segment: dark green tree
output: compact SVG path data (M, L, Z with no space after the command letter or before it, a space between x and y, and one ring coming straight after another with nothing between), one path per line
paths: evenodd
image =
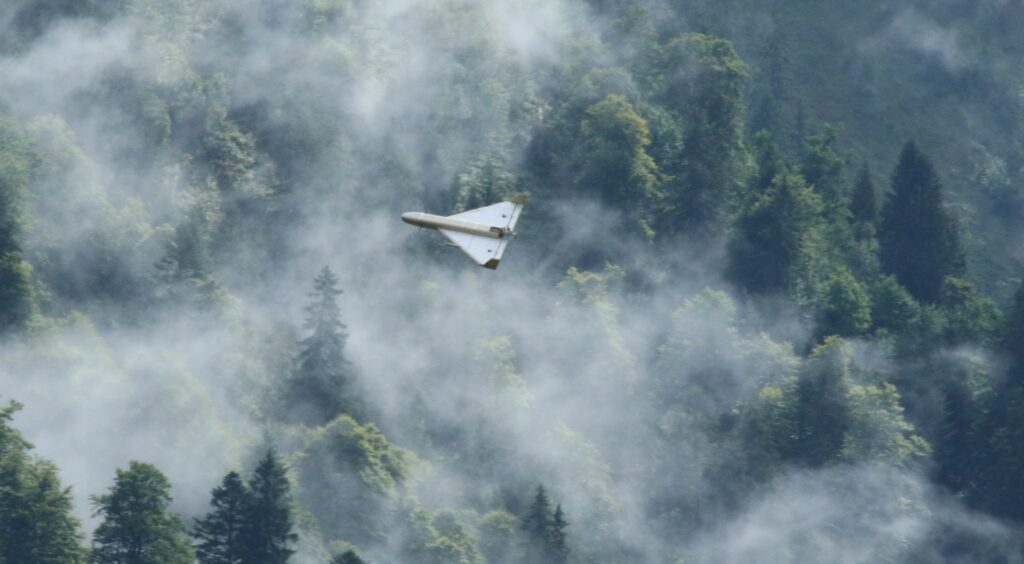
M812 467L818 467L837 460L843 446L843 441L850 424L850 409L847 397L848 354L841 338L831 337L812 352L811 356L802 368L796 384L794 413L796 432L793 456L797 461Z
M980 293L970 281L957 277L949 276L944 279L941 291L940 304L947 321L947 341L954 345L968 342L989 344L997 340L997 334L1002 323L1000 311L993 301Z
M128 470L118 469L114 484L106 495L93 496L94 514L104 519L94 533L90 562L98 564L191 564L194 560L194 554L187 540L185 528L179 516L167 512L171 501L170 482L154 465L132 461Z
M1004 333L1000 343L1002 349L1010 358L1010 381L1018 385L1024 385L1024 282L1016 293L1009 312L1007 312Z
M943 282L946 276L963 276L965 269L965 260L956 223L944 206L940 182L932 164L912 141L904 146L892 178L892 192L883 209L879 231L879 237L882 267L887 272L894 274L902 285L918 300L927 303L939 302Z
M553 564L564 564L568 563L569 551L566 540L567 534L566 530L569 524L565 517L564 513L560 504L558 504L552 517L550 538L549 545L549 561Z
M576 182L581 192L595 195L607 204L626 211L637 220L644 221L643 211L658 199L659 189L663 179L654 160L645 151L650 142L650 135L647 123L636 111L626 98L620 95L611 95L586 110L586 118L582 123L582 138L584 146L583 169Z
M748 164L748 157L743 140L745 106L743 96L749 71L728 40L703 34L686 34L669 42L664 48L665 76L674 78L666 81L664 104L675 110L686 126L679 170L669 170L676 178L667 193L666 225L668 232L693 234L706 237L719 235L726 226L726 219L744 200L741 194Z
M865 165L861 170L854 188L852 198L850 204L850 210L854 219L861 222L874 223L878 217L878 207L876 191L869 168Z
M238 473L232 471L225 476L221 484L211 491L211 503L213 510L204 517L196 519L192 535L197 541L195 547L197 558L202 564L246 564L245 529L249 515L250 496Z
M0 407L0 562L12 563L19 562L47 564L81 564L85 559L78 523L71 513L72 507L70 489L62 487L58 479L56 467L50 462L32 457L29 451L32 447L10 423L15 412L21 408L20 404L11 401L6 407Z
M282 408L285 413L285 419L311 425L323 425L341 413L356 411L356 404L352 397L352 367L343 354L347 336L336 297L342 293L338 286L338 277L325 265L314 281L314 291L309 294L311 302L306 308L307 318L304 327L312 331L311 335L301 342L302 348L297 359L298 367L285 385Z
M551 547L553 527L553 518L550 498L549 498L543 485L539 485L533 500L522 518L522 528L526 536L525 562L545 563L549 562Z
M821 207L821 198L809 189L800 176L792 174L777 175L772 186L756 205L737 222L734 238L730 243L728 272L731 279L751 292L763 293L788 289L794 281L793 270L803 253L806 235L820 223Z
M243 535L242 544L245 548L243 562L255 564L286 564L294 552L290 546L297 541L298 535L293 532L294 526L291 505L290 483L287 477L285 466L281 463L275 451L271 448L258 464L248 484L250 499Z
M821 322L817 333L822 336L837 335L846 337L864 334L871 327L871 302L867 289L844 267L840 267L828 277L821 313Z
M360 557L358 553L351 549L335 555L330 562L330 564L366 564L364 560Z
M14 121L0 115L0 335L19 328L27 321L34 309L30 268L23 258L18 240L23 219L23 204L28 186L32 180L38 165L38 157L33 150L29 141Z

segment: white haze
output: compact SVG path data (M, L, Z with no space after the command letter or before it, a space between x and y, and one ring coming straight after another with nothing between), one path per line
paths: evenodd
M414 177L431 178L433 172L421 170L424 155L440 143L442 181L422 180L425 192L445 190L478 148L458 130L429 130L433 109L450 101L444 87L463 71L451 51L477 40L493 43L506 59L494 65L544 79L554 74L571 42L596 30L586 7L576 0L467 2L394 0L363 3L347 29L312 52L299 34L300 13L282 1L282 20L267 22L249 2L227 0L201 8L203 1L179 4L239 18L248 48L240 55L211 47L188 56L234 70L233 105L300 94L323 102L337 119L360 125L306 172L317 190L303 203L306 222L291 232L289 262L263 287L247 287L229 264L219 273L236 299L219 319L193 312L148 321L145 329L96 328L75 317L43 343L9 342L2 349L0 394L27 404L15 423L73 487L76 513L93 527L88 496L104 492L118 469L134 459L155 463L174 484L175 509L189 516L205 512L209 491L227 470L244 468L266 435L247 408L263 400L254 390L283 374L259 374L260 346L250 336L301 337L302 310L315 273L327 263L342 277L342 312L350 334L347 351L386 433L402 446L415 448L408 418L416 390L423 391L428 409L459 425L499 429L507 451L540 469L540 476L580 530L598 514L612 512L609 535L640 551L636 561L657 562L666 555L689 554L698 562L878 562L895 549L877 538L908 544L922 541L937 524L959 526L1000 543L1012 533L1002 525L967 513L911 471L872 465L795 473L769 485L723 527L674 544L652 531L639 471L656 449L644 398L632 393L650 374L664 335L674 329L702 333L715 319L670 315L706 286L723 287L713 251L677 249L672 257L650 256L651 247L615 239L602 227L617 223L617 213L592 202L555 202L553 214L565 239L553 242L525 235L513 241L499 271L479 270L433 234L412 230L398 221L399 213L422 208L415 186L372 186L375 165L351 160L352 145L394 139ZM0 59L0 99L26 124L53 113L68 123L115 208L138 199L157 231L148 233L142 266L159 258L160 226L179 218L191 188L175 176L174 165L125 170L108 145L130 145L143 133L124 129L112 140L92 113L77 113L77 95L115 67L170 85L183 78L175 51L139 43L145 15L105 22L65 22L52 27L23 54ZM576 302L543 273L557 261L557 249L596 242L637 255L650 280L662 282L652 296L630 297L613 284L607 310ZM491 412L493 389L478 382L481 344L505 336L526 389ZM461 507L472 486L442 461L425 477L420 499L432 508ZM741 356L724 342L717 349L734 382L723 397L749 397L765 378L757 356ZM961 64L954 37L940 29L919 30L902 15L892 22L891 34L917 36L918 47L952 65ZM710 444L699 429L690 428L691 438L674 444L690 490L699 491ZM464 19L439 36L433 5L459 5ZM772 333L798 338L811 332L796 316L783 316ZM367 207L368 190L394 189L388 207ZM494 99L455 99L456 111L470 112ZM673 265L685 265L692 278L665 280ZM613 61L613 53L594 52L593 59ZM901 503L917 507L908 518Z

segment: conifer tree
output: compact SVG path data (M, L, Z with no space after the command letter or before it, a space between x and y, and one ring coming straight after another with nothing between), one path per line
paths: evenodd
M259 462L248 484L251 499L248 508L242 543L245 548L244 562L255 564L286 564L295 551L289 547L299 538L293 531L293 521L291 506L290 486L284 465L280 461L272 448Z
M338 286L338 277L325 265L314 281L314 291L309 294L311 302L306 308L307 317L305 327L313 333L303 341L296 371L288 382L283 395L285 418L310 425L320 425L330 421L339 414L345 412L352 413L355 409L355 403L351 397L351 365L343 354L347 337L336 298L342 293Z
M869 168L865 165L861 170L854 189L850 206L853 217L856 221L873 223L877 220L878 214L878 207L875 187L871 177Z
M114 484L107 494L93 497L94 514L104 519L94 533L93 546L89 561L98 564L191 564L194 560L193 551L185 536L185 528L178 516L167 512L170 501L170 482L154 465L132 461L128 470L118 469Z
M550 500L543 485L539 485L533 500L522 520L522 527L526 537L526 550L525 554L527 562L545 563L550 552L553 519Z
M249 493L238 473L232 471L225 476L221 484L211 491L211 504L214 510L202 518L197 518L192 535L196 540L196 552L199 562L206 564L246 564L245 528L248 522L250 500Z
M941 185L931 162L912 142L908 142L903 149L892 179L892 192L883 209L879 234L882 266L884 270L895 275L900 283L919 301L935 304L939 299L943 280L948 276L962 276L965 269L964 257L956 224L943 205Z
M549 544L549 561L553 564L566 564L568 561L569 550L566 540L567 535L566 530L569 524L566 520L561 505L558 504L552 518L550 539Z

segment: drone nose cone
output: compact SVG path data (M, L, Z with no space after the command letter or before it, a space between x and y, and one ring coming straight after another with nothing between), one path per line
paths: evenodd
M406 223L411 224L415 224L416 215L420 215L415 212L406 212L401 215L401 219Z

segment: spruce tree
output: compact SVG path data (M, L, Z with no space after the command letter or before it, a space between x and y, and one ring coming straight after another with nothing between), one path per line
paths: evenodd
M248 508L242 544L245 548L244 562L255 564L285 564L294 552L289 546L297 541L298 536L293 532L290 487L285 468L272 448L259 462L248 485L251 498Z
M211 497L212 511L202 518L197 517L192 535L197 541L195 548L199 562L206 564L246 564L245 528L248 522L250 500L249 493L238 473L232 471L227 474L220 485L212 490Z
M17 240L21 230L23 205L27 188L33 177L38 164L38 158L31 148L30 142L13 121L0 114L0 335L22 327L32 313L34 306L29 265L23 260L22 250Z
M873 223L877 220L878 214L878 207L875 187L871 177L869 168L865 165L861 170L853 192L852 199L850 205L850 210L855 220L862 222Z
M569 549L566 542L566 530L569 524L566 520L561 505L558 504L552 518L549 545L549 561L553 564L566 564L568 561Z
M930 161L913 142L908 142L903 149L892 179L892 193L885 205L882 215L879 236L882 266L885 271L894 274L902 285L919 301L935 304L939 299L943 281L948 276L962 276L965 270L964 257L956 224L944 207L940 182Z
M850 425L850 409L847 397L848 352L841 338L831 337L814 350L799 375L796 387L795 418L796 428L795 459L811 467L818 467L837 460L843 445L844 438Z
M344 356L344 348L347 337L336 298L342 293L338 286L338 277L325 265L314 281L314 291L309 294L311 302L306 308L307 317L305 327L313 333L303 341L296 371L286 385L283 409L287 419L310 425L321 425L334 419L339 413L355 411L355 403L351 397L351 365Z
M128 470L118 469L114 485L107 494L93 497L94 515L103 517L103 521L94 533L90 562L98 564L191 564L194 560L193 551L186 538L184 526L178 516L167 512L171 501L170 482L154 465L132 461Z
M539 485L533 500L522 520L522 527L526 537L526 547L525 554L527 562L545 563L550 552L553 520L550 500L543 485Z

